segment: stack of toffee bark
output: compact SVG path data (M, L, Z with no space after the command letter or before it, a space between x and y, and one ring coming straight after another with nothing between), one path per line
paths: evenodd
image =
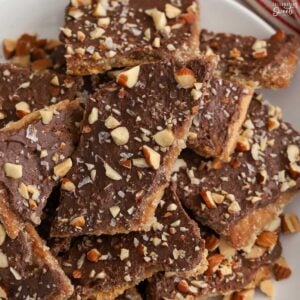
M276 89L287 87L297 66L300 54L300 42L298 38L280 31L263 41L254 37L210 32L200 28L198 1L189 0L72 0L66 8L65 23L61 29L60 41L43 39L25 33L17 40L6 39L3 43L4 55L11 62L0 65L0 284L0 299L204 299L218 295L227 299L252 300L257 286L269 297L273 297L272 275L277 281L290 277L291 270L281 255L280 233L300 232L300 222L296 215L282 213L283 209L300 187L300 134L281 118L281 109L263 99L255 90L262 87Z

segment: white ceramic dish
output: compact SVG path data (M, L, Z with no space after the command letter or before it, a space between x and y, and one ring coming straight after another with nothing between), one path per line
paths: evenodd
M69 0L0 0L0 41L6 37L16 37L25 32L37 32L40 36L47 37L57 37L60 27L63 23L64 8ZM272 28L256 15L233 0L202 0L202 26L210 30L254 35L260 37L266 37L274 32ZM276 284L276 300L282 300L290 299L295 300L300 299L298 293L300 278L300 235L283 236L284 254L293 270L293 276L288 280ZM279 91L262 91L267 99L283 108L284 115L285 119L292 123L300 131L300 67L299 65L297 73L293 80L292 85L287 89ZM300 214L300 196L286 209ZM256 300L267 299L261 295L257 295ZM0 50L0 62L3 58L2 54Z

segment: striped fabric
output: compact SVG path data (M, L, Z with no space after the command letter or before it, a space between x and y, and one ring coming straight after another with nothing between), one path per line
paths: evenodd
M300 0L246 0L249 5L260 15L276 28L281 28L287 32L300 34Z

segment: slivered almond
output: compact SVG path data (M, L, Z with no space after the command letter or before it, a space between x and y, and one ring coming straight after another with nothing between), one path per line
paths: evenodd
M277 243L278 237L277 233L269 231L264 231L257 237L256 242L257 245L265 248L269 248L273 247Z
M271 131L278 129L280 127L280 123L276 117L270 117L268 120L267 127L268 125L268 130Z
M293 144L288 146L287 151L288 158L291 163L295 163L295 162L299 161L300 157L300 151L298 146Z
M178 84L183 88L185 89L192 88L196 82L195 74L194 73L191 69L187 68L183 68L181 69L176 71L175 74L175 79Z
M117 119L112 116L110 116L105 120L105 124L106 128L111 129L113 129L117 127L121 124Z
M7 268L9 266L8 261L6 254L4 254L0 249L0 269L3 268Z
M236 149L237 151L242 152L246 152L250 150L250 144L248 138L247 138L243 136L239 136L238 141L237 139Z
M88 117L88 121L90 125L91 125L98 121L98 112L99 112L98 108L94 107L93 107Z
M286 261L284 257L280 257L274 264L273 268L273 272L274 276L277 281L283 280L290 277L290 276L292 272Z
M12 58L16 49L17 42L16 40L8 39L4 39L3 42L3 51L5 59L9 59Z
M95 263L98 262L101 256L101 253L96 249L95 248L91 249L91 250L87 252L87 259L91 262Z
M31 111L30 107L28 103L24 101L22 101L20 102L15 105L16 111L19 111L26 114L29 114Z
M219 246L219 250L222 255L226 258L232 258L236 253L236 249L232 247L229 243L222 238L220 240Z
M92 31L91 30L90 34L91 39L97 39L101 37L105 32L105 30L103 28L97 27Z
M118 127L111 131L111 134L112 138L116 145L121 146L127 144L129 140L129 132L127 128L125 127Z
M142 147L144 156L147 162L154 170L158 170L160 166L161 155L157 152L148 146L145 145Z
M124 86L129 88L133 88L136 84L137 83L140 71L140 66L137 66L122 72L117 75L116 80L118 83Z
M71 192L75 192L76 188L74 183L70 180L66 178L65 177L62 181L62 183L61 188L66 191Z
M200 194L206 204L208 208L213 209L217 208L216 204L213 198L212 199L212 195L210 191L201 191Z
M300 166L296 163L290 163L288 169L290 176L294 179L295 179L299 178L300 174Z
M22 169L23 171L22 165L10 163L5 163L4 166L4 171L6 176L14 179L18 179L22 177Z
M54 174L59 177L63 177L69 172L72 167L73 164L71 158L69 158L63 161L63 162L59 164L54 167Z
M267 279L267 280L262 280L264 281L260 282L260 285L259 286L262 293L263 293L272 299L273 299L274 289L274 285L272 281L273 280Z
M220 241L216 236L212 234L205 238L205 246L208 251L214 251L219 246L220 242Z
M80 216L78 217L77 217L71 220L70 223L71 226L80 228L84 226L86 222L84 216Z
M101 2L97 2L99 3L97 4L93 13L94 16L103 17L107 15L105 7L103 6Z
M4 244L6 237L6 231L3 225L0 223L0 246Z
M149 9L145 11L147 15L151 16L153 20L154 24L155 27L157 31L161 30L162 29L167 25L167 21L165 13L160 11L155 8L153 9Z
M181 13L182 11L178 8L168 3L165 6L165 10L167 18L172 19L178 17Z
M226 197L222 195L217 193L211 193L212 199L213 199L215 203L219 204L223 203L223 202L225 198Z
M108 163L104 163L105 173L107 177L113 180L118 181L122 179L122 176L111 167Z
M217 271L218 268L224 259L224 255L216 253L211 255L207 258L208 264L208 268L206 272L210 275Z
M293 214L284 214L282 218L281 224L282 230L285 233L293 233L300 232L300 221L297 215Z
M184 294L189 292L189 286L187 281L185 280L181 280L177 283L176 287L179 292L184 293Z
M49 124L52 121L54 112L51 110L41 110L40 113L42 119L42 123L45 125Z
M157 144L161 146L162 147L168 147L172 145L173 143L175 138L173 132L169 129L165 129L157 133L153 136L153 138Z

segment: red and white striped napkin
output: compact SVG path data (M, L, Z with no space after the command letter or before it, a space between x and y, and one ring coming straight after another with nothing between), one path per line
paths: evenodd
M246 0L249 5L260 15L276 28L279 28L291 33L298 34L300 35L300 0Z

